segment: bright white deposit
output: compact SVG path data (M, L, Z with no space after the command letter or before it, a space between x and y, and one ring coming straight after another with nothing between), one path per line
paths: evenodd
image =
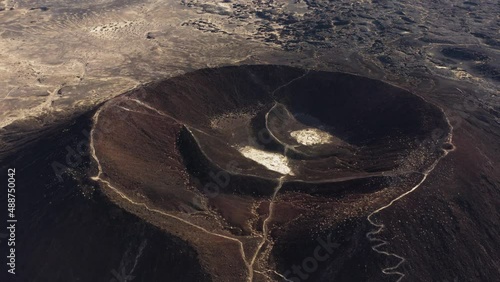
M293 131L289 134L299 143L308 146L312 145L325 144L331 143L333 138L331 135L325 132L315 128L309 128L301 130Z
M250 146L246 146L239 149L239 152L244 156L264 166L268 169L277 172L281 174L291 174L291 170L288 164L288 160L284 155L276 153L270 152L265 151L254 148Z

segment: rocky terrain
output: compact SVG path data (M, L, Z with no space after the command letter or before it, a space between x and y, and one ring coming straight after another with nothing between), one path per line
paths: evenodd
M16 167L19 172L19 276L6 281L494 281L500 280L500 172L498 166L500 126L499 4L494 1L90 1L80 3L62 1L5 1L0 2L0 86L4 93L0 105L0 167ZM353 85L339 83L336 72L359 75L363 77L345 75ZM229 174L231 181L222 189L216 190ZM244 67L209 70L225 66Z

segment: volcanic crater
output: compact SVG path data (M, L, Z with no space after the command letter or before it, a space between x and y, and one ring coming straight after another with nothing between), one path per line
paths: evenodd
M200 70L142 86L109 101L96 111L91 136L91 150L98 172L96 177L106 194L119 205L191 244L197 250L199 260L213 281L270 281L283 280L292 264L300 261L314 246L304 238L336 233L343 238L350 222L365 220L370 213L419 184L435 163L451 149L449 124L441 109L407 91L383 82L350 74L316 71L280 66L250 65ZM347 254L342 260L352 259Z

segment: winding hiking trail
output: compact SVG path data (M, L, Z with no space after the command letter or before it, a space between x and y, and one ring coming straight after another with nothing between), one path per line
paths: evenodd
M406 192L397 197L392 200L387 204L377 209L368 215L367 218L368 222L376 228L375 230L371 231L366 234L366 238L371 242L379 242L373 246L372 245L372 250L380 254L381 254L398 258L400 261L395 265L390 267L384 268L381 270L384 274L389 275L396 275L400 276L396 282L400 282L405 276L405 274L401 272L396 270L402 264L406 261L406 258L391 252L380 250L379 248L389 244L389 242L379 238L374 237L385 229L385 224L381 223L376 223L372 218L373 216L390 207L396 202L400 200L413 192L421 186L425 181L429 175L434 169L436 167L440 160L447 156L449 152L453 151L455 149L448 150L442 149L443 155L436 160L429 168L422 173L422 178L416 185ZM450 127L450 131L447 142L452 144L452 136L453 128L449 120L446 116L443 110L443 113Z
M141 206L151 212L157 213L174 219L193 227L202 231L208 234L226 239L238 243L242 259L247 267L248 275L247 281L252 282L253 280L253 270L251 266L246 258L244 247L242 242L236 238L212 232L200 226L194 224L186 220L171 214L164 212L160 210L151 208L144 203L134 201L128 197L122 192L117 188L113 186L110 182L100 177L103 174L102 167L96 155L96 151L94 145L94 140L95 126L98 121L100 113L104 107L98 109L93 118L93 124L92 129L90 135L90 147L91 155L95 161L98 168L98 172L96 176L92 177L93 180L103 183L122 198L127 201L134 205ZM160 114L162 112L156 111Z
M269 212L267 218L263 221L261 241L251 258L247 259L242 241L230 236L223 235L218 233L212 232L200 226L194 224L184 219L157 209L151 208L146 204L141 202L137 202L127 196L117 188L112 185L110 181L106 180L101 177L103 173L101 164L96 154L94 143L95 130L101 111L106 107L104 106L97 110L93 117L93 124L90 136L90 146L91 154L97 165L98 171L97 175L91 178L94 180L104 184L123 199L135 205L143 207L149 211L154 212L169 217L196 228L206 233L226 239L238 243L242 259L247 267L248 274L247 281L252 282L253 280L254 272L259 273L270 279L269 275L266 273L273 271L269 269L264 272L258 271L254 269L254 264L257 258L262 251L262 247L268 240L268 222L272 219L274 204L274 200L284 181L285 175L277 179L278 183L270 200L269 207ZM136 99L126 99L136 103L143 107L153 111L159 115L169 118L180 124L184 124L182 122L167 114L143 102ZM122 106L116 106L126 111L140 113L141 113ZM283 277L282 275L275 271L273 272L277 275Z
M276 179L277 183L269 203L268 215L264 220L262 224L262 233L254 235L261 240L253 253L247 256L244 246L243 241L231 235L225 235L210 231L185 219L169 213L150 207L145 202L138 202L128 197L116 187L112 185L110 181L103 178L103 171L102 166L96 154L95 143L95 133L101 111L106 108L106 104L97 110L92 119L92 128L90 134L90 152L97 165L98 171L96 176L91 178L103 184L123 199L134 205L143 207L147 210L173 219L188 225L208 234L225 239L238 244L242 262L246 265L247 273L246 281L253 282L255 273L259 273L272 281L269 272L283 278L287 281L290 281L275 270L271 269L259 270L253 268L261 253L268 252L272 247L272 243L263 250L264 245L269 241L268 235L269 231L268 222L272 220L274 209L274 201L279 191L283 184L286 174ZM426 169L422 172L419 172L422 176L421 180L409 190L393 199L387 204L379 208L372 212L366 217L368 222L376 228L368 233L364 236L371 242L375 242L371 249L379 254L396 258L400 261L393 266L387 267L380 270L387 275L399 275L398 282L404 278L405 274L397 270L407 259L393 252L381 250L382 247L390 243L375 236L379 235L386 227L384 223L377 222L373 219L375 215L390 207L395 203L413 192L423 184L442 158L446 157L453 149L449 150L441 149L443 154L438 158ZM126 98L127 100L135 103L161 116L171 119L177 123L186 126L186 124L167 114L137 99L131 98ZM446 142L452 144L452 136L453 128L445 114L445 117L450 128ZM141 112L117 105L115 105L123 110L143 114L151 115L151 113ZM284 144L285 155L289 147ZM306 73L300 77L293 80L288 84L306 75Z
M274 190L273 194L270 200L269 205L268 215L267 217L263 222L262 231L262 235L263 233L262 239L257 248L250 262L250 267L251 265L252 269L256 259L261 251L261 250L263 246L268 240L268 231L269 233L268 223L272 218L274 211L274 201L277 195L283 184L285 176L287 175L283 175L278 179L278 183ZM266 274L260 272L261 274L267 276L268 278L270 277ZM268 250L269 251L272 246L273 245L269 245ZM283 276L277 272L275 270L274 272L281 276ZM267 270L270 271L272 270Z

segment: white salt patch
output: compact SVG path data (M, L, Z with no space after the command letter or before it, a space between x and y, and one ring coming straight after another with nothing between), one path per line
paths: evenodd
M307 129L292 131L290 134L298 143L309 146L312 145L323 144L327 144L332 142L333 137L329 134L325 132L315 128L309 128Z
M239 151L243 156L257 162L265 167L270 170L275 171L281 174L291 174L291 170L289 166L288 167L288 162L287 158L283 155L276 153L269 152L257 149L250 146L246 146L239 149Z

